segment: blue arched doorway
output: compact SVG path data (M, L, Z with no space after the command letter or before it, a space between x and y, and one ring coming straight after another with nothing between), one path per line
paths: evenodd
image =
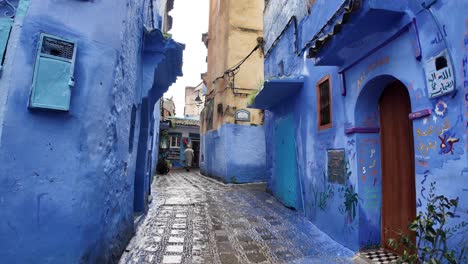
M373 79L366 84L360 93L356 102L355 113L355 123L357 127L372 128L365 130L375 132L356 134L357 149L356 147L358 180L358 194L361 199L359 211L359 234L360 246L379 245L386 247L388 239L395 235L393 231L405 230L410 221L415 217L416 211L413 130L409 115L411 111L411 100L407 89L401 81L390 75L382 75Z

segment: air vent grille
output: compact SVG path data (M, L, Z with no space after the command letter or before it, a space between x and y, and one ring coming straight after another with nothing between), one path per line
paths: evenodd
M65 58L71 60L73 57L74 48L74 44L66 41L56 39L49 37L44 37L43 40L42 46L41 53L51 55L58 57Z

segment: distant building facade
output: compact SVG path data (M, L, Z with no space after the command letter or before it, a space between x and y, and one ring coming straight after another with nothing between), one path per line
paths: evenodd
M266 180L263 123L263 111L247 107L250 96L256 92L263 79L262 33L264 1L260 0L242 0L238 1L230 0L223 1L211 0L210 7L209 32L201 37L208 49L208 71L203 77L207 89L204 107L201 114L201 173L228 182L250 182Z
M167 117L162 120L161 125L161 136L159 148L160 148L160 158L163 158L171 162L172 168L181 168L185 167L185 158L184 151L190 145L194 151L195 156L193 162L193 167L195 168L199 167L200 155L200 131L199 120L191 118L187 118Z
M173 98L166 98L162 99L162 111L161 113L163 117L167 117L174 116L176 115L175 108L175 104L173 100Z
M155 21L162 20L158 6L167 7L165 0L147 1L120 0L114 1L86 1L20 0L11 2L14 7L4 3L0 6L0 50L2 57L0 85L0 202L2 220L0 224L0 263L116 263L134 232L134 214L144 213L147 208L151 177L158 154L160 109L159 99L181 73L183 46L164 35L162 22L158 25Z
M186 118L190 118L199 119L201 111L202 111L205 98L203 88L207 89L203 82L198 85L199 86L193 87L186 87L185 90L185 100L184 115Z
M452 227L468 220L468 195L466 185L468 174L467 140L468 130L468 40L468 1L376 1L320 0L314 1L292 0L270 0L265 8L264 26L265 40L265 83L255 99L254 106L265 110L265 132L269 188L275 196L287 206L301 211L316 225L337 241L354 250L388 246L389 233L384 230L404 230L420 211L426 210L431 184L435 184L434 193L458 200L457 216L447 223ZM461 253L466 244L466 225L450 238L447 246Z

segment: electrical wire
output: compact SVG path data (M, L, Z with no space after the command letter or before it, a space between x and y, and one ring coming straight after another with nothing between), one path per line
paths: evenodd
M229 78L230 82L230 87L234 95L236 96L240 93L235 92L235 76L240 70L240 68L256 50L263 47L263 39L259 38L258 40L258 44L253 48L249 54L236 64L224 71L223 75L218 77L214 80L213 81L213 85L217 80L222 79L226 76ZM226 90L227 87L226 86L224 90Z
M240 66L257 50L261 47L261 43L260 43L255 46L255 47L248 55L236 64L233 66L224 71L223 75L218 77L213 80L213 83L220 79L224 79L225 76L228 75L228 77L232 77L240 70Z

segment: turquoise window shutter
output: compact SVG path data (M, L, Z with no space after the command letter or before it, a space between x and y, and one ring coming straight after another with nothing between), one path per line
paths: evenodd
M33 81L29 105L30 108L38 108L64 111L68 111L70 107L71 94L71 90L74 85L74 68L77 46L75 42L70 41L46 34L41 34L35 66Z
M0 21L0 73L3 69L4 59L7 46L11 30L13 24L13 20L9 18L1 18Z

